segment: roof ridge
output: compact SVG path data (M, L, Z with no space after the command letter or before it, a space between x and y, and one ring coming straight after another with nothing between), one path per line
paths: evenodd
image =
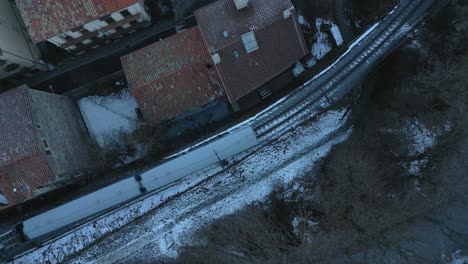
M101 0L97 1L93 0L16 0L16 5L22 18L26 25L29 34L32 40L35 44L60 35L75 28L86 24L101 18L107 15L118 11L129 6L139 3L139 0L127 0L123 1L111 0ZM69 13L71 8L76 12ZM92 12L89 11L90 6L93 8Z
M203 62L209 62L211 56L203 40L203 36L198 26L195 26L177 34L169 37L161 41L156 42L131 53L125 55L121 57L121 62L130 85L134 88L155 80L180 71L193 65ZM140 61L144 59L144 63Z
M198 61L198 62L190 64L186 64L188 65L185 67L183 67L175 71L168 73L164 75L159 76L159 77L145 83L141 84L141 85L130 88L131 89L137 89L141 87L157 81L161 79L163 79L170 76L182 71L189 67L190 67L201 64L204 62L202 61Z
M37 144L33 122L33 117L31 99L29 95L29 89L27 85L24 84L2 94L13 98L6 97L6 99L17 99L13 102L18 104L14 110L23 110L19 114L24 114L28 120L31 120L31 124L27 123L21 123L20 120L13 120L15 117L6 112L1 113L7 118L2 120L8 122L12 120L12 122L20 122L21 124L10 128L5 133L16 138L15 132L26 132L22 135L18 135L24 139L15 145L8 142L0 142L0 146L2 158L0 161L0 167L5 166L14 162L30 156L36 152L37 152ZM12 106L12 102L7 102L0 105L7 106ZM25 103L17 97L22 97L26 102ZM28 142L28 138L34 141L34 143ZM10 96L5 94L9 92L13 93ZM16 129L14 134L12 131L14 127ZM1 98L0 101L6 100L5 98ZM27 135L30 131L33 135ZM16 154L11 151L16 150ZM23 108L20 104L24 103ZM17 151L22 150L22 153ZM0 135L0 140L2 139Z
M264 29L284 19L285 18L274 19L271 23L265 23L263 26L255 28L254 30L247 31L246 33L253 31L254 33ZM215 50L217 51L221 50L225 48L233 45L233 44L238 42L242 40L242 34L240 37L236 38L235 38L231 41L227 42L225 45L221 46L217 49ZM288 17L287 19L289 19ZM208 48L209 50L209 47Z

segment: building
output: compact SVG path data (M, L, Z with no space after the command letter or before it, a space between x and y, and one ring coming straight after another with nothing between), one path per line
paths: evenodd
M23 202L34 197L37 188L72 172L91 169L96 159L91 147L88 135L77 106L71 98L47 93L30 89L24 85L0 94L0 150L0 192L10 206Z
M23 31L21 18L14 6L8 1L0 1L0 80L19 73L27 73L39 69L44 70L48 68L40 61L40 53L38 48L34 45L32 43L27 33Z
M239 101L244 100L243 105L253 104L256 98L260 99L272 93L269 89L283 87L290 79L283 80L282 85L270 85L272 79L277 79L300 59L309 53L298 21L298 17L290 0L219 0L196 11L195 15L199 25L195 27L122 57L121 61L132 93L136 99L143 115L148 121L157 122L170 118L211 101L221 96L223 90L235 110L239 110ZM293 76L290 72L287 76Z
M88 49L103 45L121 37L124 34L131 33L142 27L149 25L151 18L146 10L142 0L16 0L17 5L29 33L34 44L47 41L72 53L78 54L83 52Z
M223 86L229 100L235 110L243 97L264 97L271 94L265 84L287 70L301 58L308 54L308 50L298 20L297 14L290 0L219 0L195 11L195 16L202 34L214 61L216 70L219 74Z
M223 93L222 86L215 71L212 59L203 40L198 27L193 27L122 57L121 60L131 93L136 99L144 119L154 123L169 119L188 110L198 107L220 97Z

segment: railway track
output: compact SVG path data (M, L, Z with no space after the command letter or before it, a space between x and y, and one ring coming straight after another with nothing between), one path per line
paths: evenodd
M321 106L332 102L333 94L337 93L356 84L359 78L350 75L358 73L360 78L366 73L366 69L358 69L363 65L370 69L377 62L382 52L377 51L383 51L390 46L394 46L396 41L399 41L404 35L406 22L414 13L417 10L423 9L432 5L433 1L427 0L418 0L411 2L404 6L399 7L375 28L371 31L365 40L361 41L357 40L351 49L350 47L345 55L340 58L338 63L327 72L314 81L307 84L290 96L279 105L265 113L253 122L253 127L256 134L259 138L268 139L269 137L293 128L299 124L321 108ZM400 30L403 34L398 34Z
M301 88L297 90L283 100L257 116L254 120L246 124L250 125L259 139L265 141L296 127L311 117L323 107L327 107L347 93L372 69L385 54L392 51L405 36L408 30L425 15L427 11L436 0L407 0L410 2L401 5L390 14L381 22L373 27L364 35L358 38L339 59L320 76L309 81Z

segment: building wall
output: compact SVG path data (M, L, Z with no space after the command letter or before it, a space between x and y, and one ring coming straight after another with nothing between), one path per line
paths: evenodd
M270 99L270 97L264 99L263 100L259 92L263 88L270 90L274 94L278 93L291 83L293 80L292 67L278 75L257 89L248 94L237 101L238 106L241 111L246 111L251 109L257 105L261 102L265 100Z
M151 19L142 2L141 1L126 8L120 10L109 15L85 24L80 28L73 31L69 31L57 36L51 37L48 41L59 47L63 48L68 51L76 53L82 52L87 49L92 48L106 44L112 40L120 37L126 33L131 33L142 27L149 25Z
M7 0L0 0L0 47L3 51L3 55L0 55L0 79L10 76L18 72L25 67L28 68L36 68L39 64L35 64L31 61L38 61L40 57L39 49L34 45L31 42L28 35L23 30L21 24L21 17L13 5ZM16 63L19 67L11 71L7 71L7 66L13 67ZM18 56L15 56L7 53L12 53Z
M34 124L39 152L43 154L47 160L52 171L55 176L63 173L86 169L92 169L95 165L97 160L96 155L92 150L92 144L78 108L75 101L69 97L61 96L30 89L30 94Z

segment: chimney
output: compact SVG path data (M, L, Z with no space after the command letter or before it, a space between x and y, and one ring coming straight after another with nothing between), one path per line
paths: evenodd
M237 10L241 10L247 7L248 7L249 1L250 0L234 0L234 3L237 9Z

